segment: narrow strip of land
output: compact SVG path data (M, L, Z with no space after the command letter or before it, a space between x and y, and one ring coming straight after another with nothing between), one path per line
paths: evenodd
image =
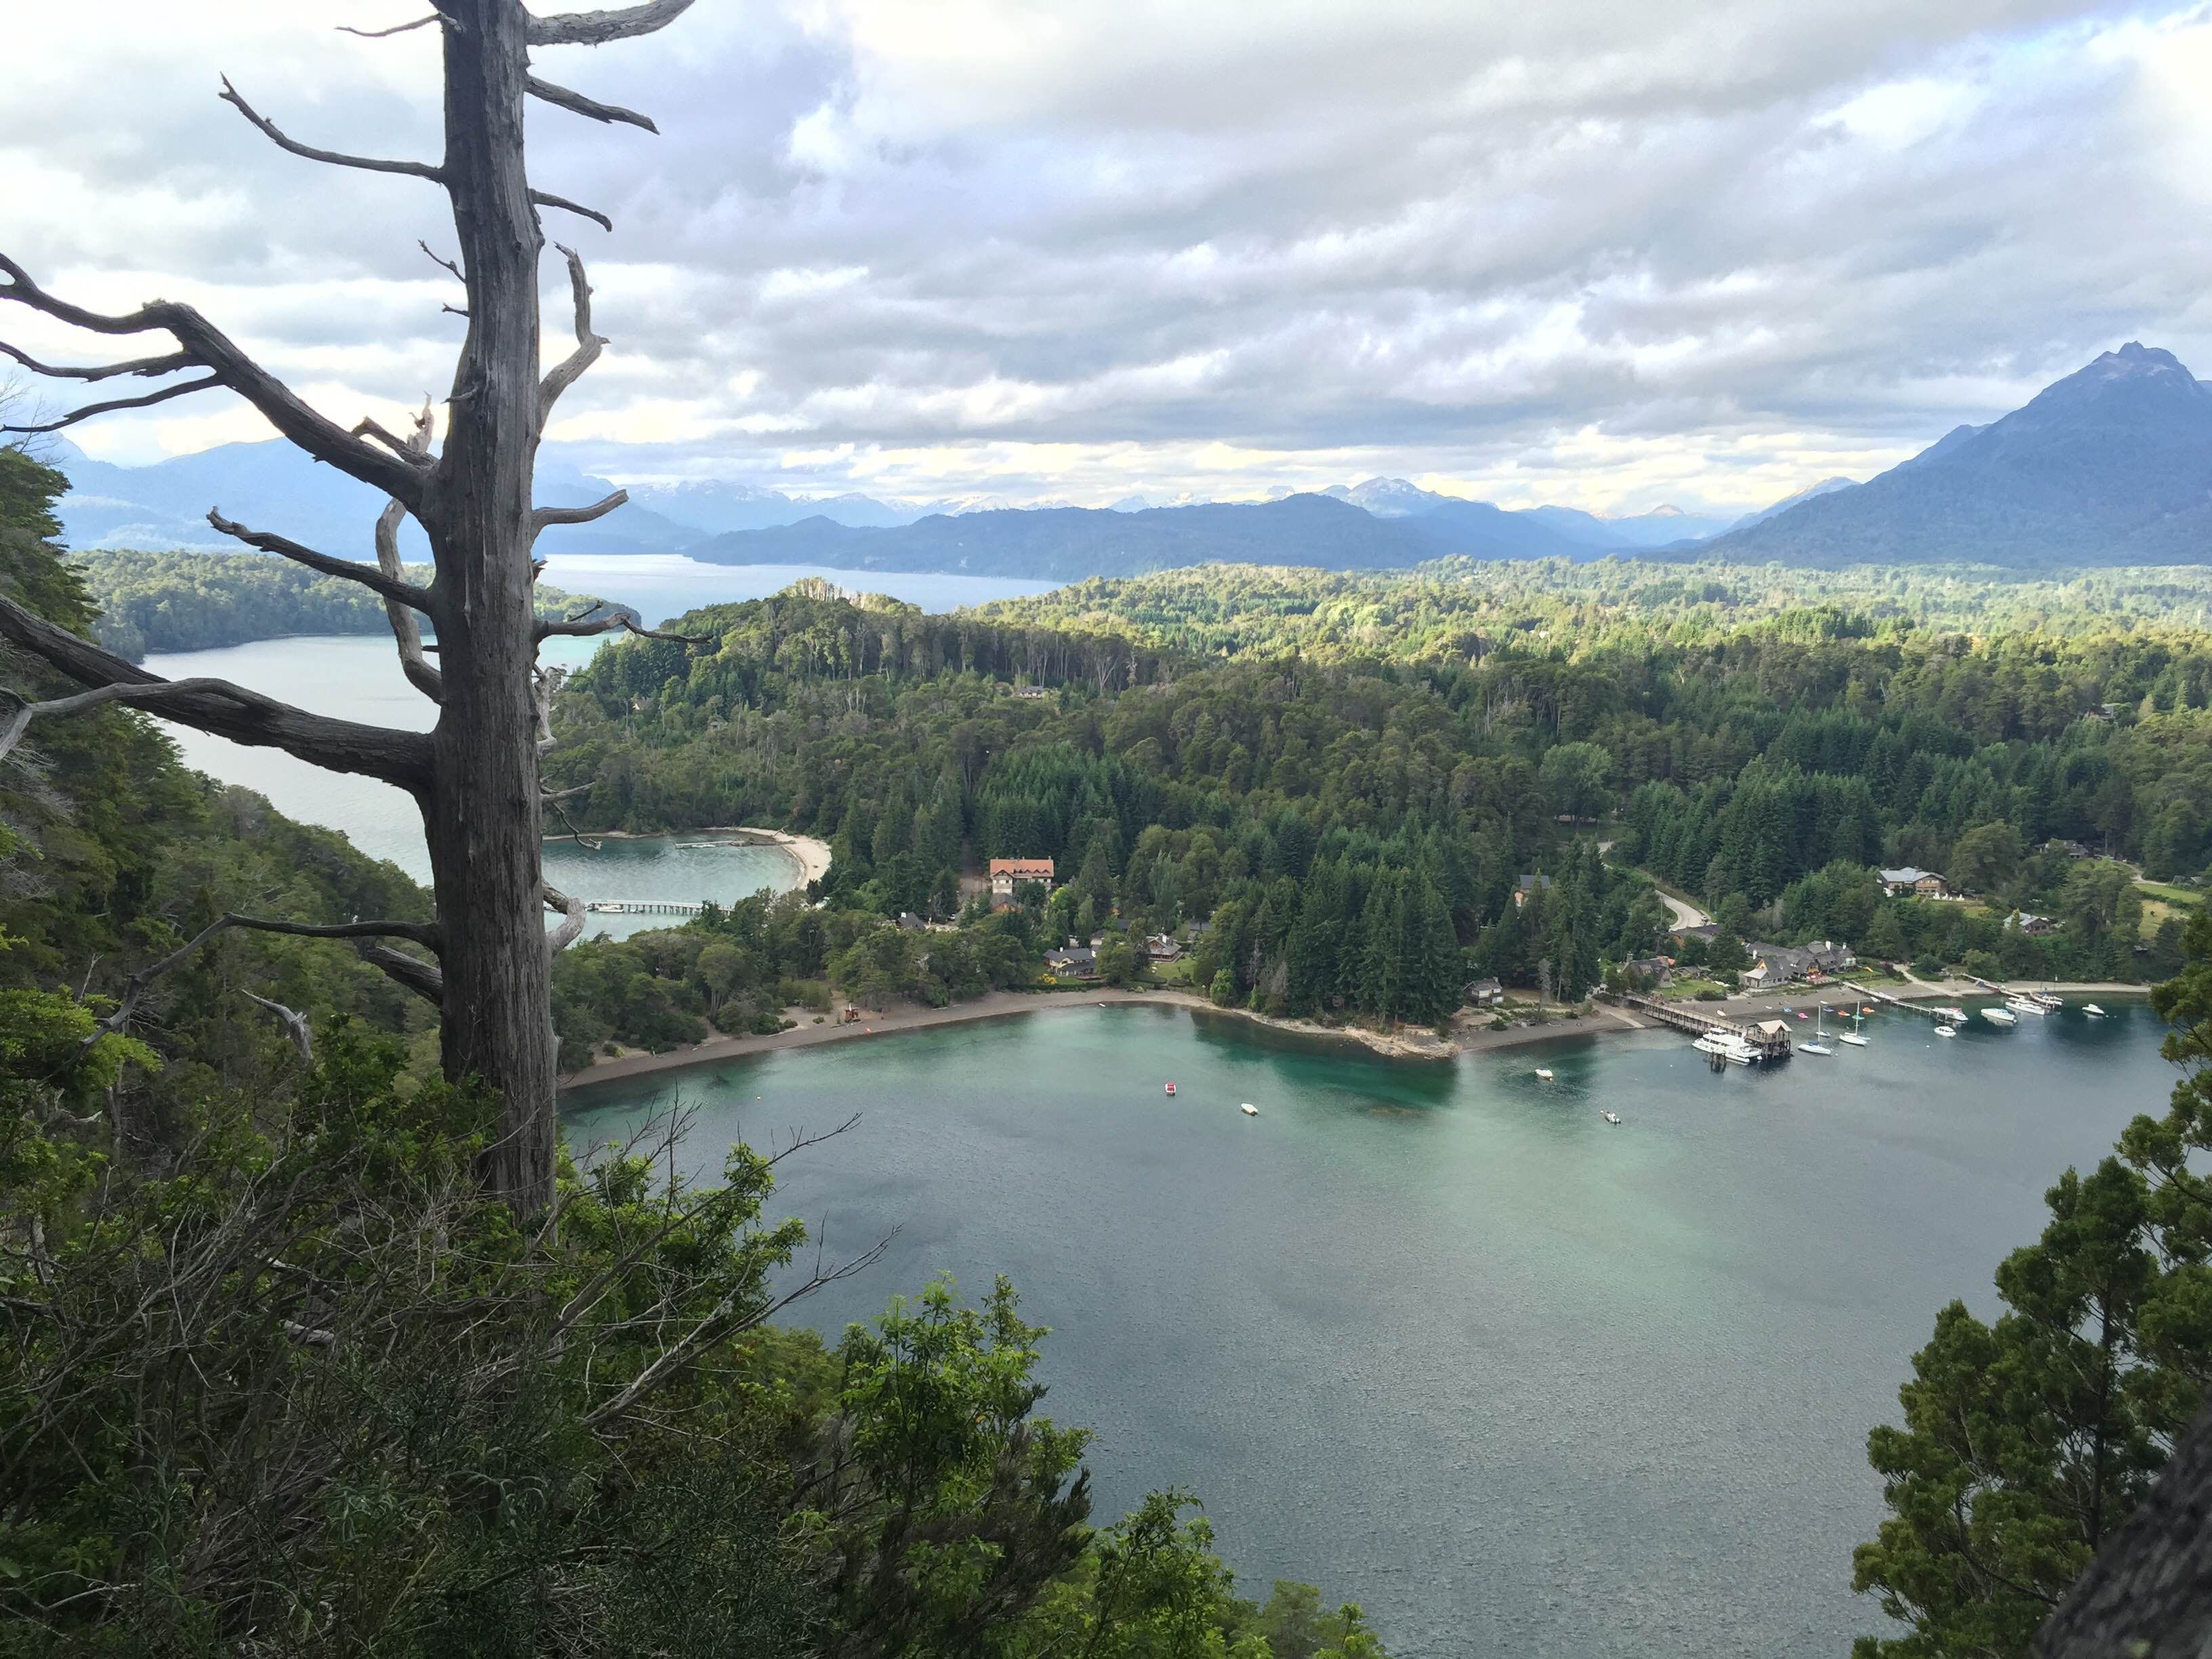
M719 1036L659 1053L632 1053L603 1059L562 1080L566 1090L590 1087L683 1068L837 1042L859 1040L974 1021L1109 1006L1152 1005L1244 1020L1287 1034L1358 1044L1391 1059L1437 1060L1571 1038L1656 1029L1629 1013L1601 1003L1587 1017L1554 1012L1541 1023L1516 1023L1497 1030L1481 1011L1462 1011L1449 1039L1416 1028L1396 1032L1277 1018L1240 1009L1221 1009L1197 994L1169 988L1128 990L1100 988L1077 992L1037 993L1000 991L943 1007L905 1006L848 1021L791 1012L800 1022L787 1030L767 1035ZM1837 984L1821 988L1799 986L1716 1002L1686 1005L1724 1019L1742 1020L1825 1003L1831 1008L1874 1003L1857 986ZM1883 988L1900 1001L1960 1000L1990 994L1972 983L1909 980L1904 989ZM2119 996L2144 994L2146 987L2112 982L2018 981L2015 988L2063 994Z

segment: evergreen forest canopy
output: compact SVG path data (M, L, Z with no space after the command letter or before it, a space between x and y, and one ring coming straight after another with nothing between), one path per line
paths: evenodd
M136 662L151 653L203 650L269 638L320 635L386 635L388 629L383 601L363 587L267 555L247 552L102 551L76 555L70 559L95 610L94 636L105 647ZM634 611L540 584L533 592L538 616L547 619L611 611L635 618ZM426 580L426 568L403 568L410 580Z
M1453 981L1491 975L1578 998L1617 965L1658 951L1668 918L1642 872L1700 897L1740 937L1821 939L2009 975L2141 980L2179 963L2179 917L2151 924L2126 860L2159 879L2194 878L2212 855L2212 640L2148 620L2087 621L2089 605L2128 614L2139 599L2088 578L2072 612L2057 590L1969 594L1904 581L1879 622L1811 577L1818 599L1605 568L1581 587L1558 568L1528 568L1510 585L1446 574L1354 578L1259 569L1092 585L945 618L810 584L772 599L694 612L679 627L711 642L628 641L605 651L563 696L550 770L586 826L643 830L728 822L775 822L831 841L830 897L851 913L954 915L963 859L1051 857L1060 883L1040 914L1045 939L1195 929L1198 981L1223 1000L1269 1012L1434 1021L1459 1006ZM1920 626L1905 610L1917 600L1954 608L2036 606L2048 627L1983 636ZM1872 872L1901 864L1955 871L1982 906L1885 900ZM2063 921L2048 937L2004 926L2014 908Z

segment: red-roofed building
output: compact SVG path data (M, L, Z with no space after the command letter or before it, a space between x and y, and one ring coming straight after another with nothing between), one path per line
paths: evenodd
M994 902L1006 903L1012 902L1017 885L1024 883L1040 883L1048 887L1054 878L1054 863L1050 858L1008 858L991 860L988 867Z

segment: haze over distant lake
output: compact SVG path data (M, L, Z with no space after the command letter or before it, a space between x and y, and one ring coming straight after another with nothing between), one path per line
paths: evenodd
M629 604L654 624L702 605L765 597L805 577L821 577L848 590L886 592L934 612L1048 590L1049 583L933 574L861 574L811 567L717 567L673 556L562 557L550 557L545 580L555 586ZM417 730L431 726L434 708L405 684L387 635L274 639L213 650L151 654L144 666L163 678L217 677L276 696L318 713ZM364 854L396 863L420 881L429 876L417 810L403 792L373 779L327 772L275 749L247 747L164 721L188 766L259 792L291 818L343 830ZM546 854L549 878L579 896L726 901L790 884L796 868L788 856L769 847L686 851L652 842L608 842L601 854L587 854L571 843L550 843ZM574 666L586 663L601 641L557 638L546 643L541 659ZM592 930L622 933L671 919L593 916Z

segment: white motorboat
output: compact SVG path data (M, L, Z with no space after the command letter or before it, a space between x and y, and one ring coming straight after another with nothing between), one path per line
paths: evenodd
M2033 995L2017 994L2007 998L2004 1006L2016 1014L2046 1015L2053 1011Z
M1983 1018L1992 1024L2002 1027L2011 1027L2018 1024L2018 1016L2008 1007L2001 1008L1985 1008L1980 1011Z
M1256 1116L1260 1109L1253 1103L1247 1102L1240 1104L1240 1110L1248 1116Z
M1609 1110L1601 1111L1601 1118L1609 1124L1616 1126L1621 1124L1623 1121L1619 1115Z
M1940 1037L1953 1038L1958 1035L1956 1025L1944 1022L1937 1022L1935 1027L1936 1035Z
M1547 1067L1537 1067L1534 1072L1534 1076L1540 1080L1549 1082L1553 1080L1554 1074L1552 1069Z
M1759 1058L1758 1051L1745 1040L1723 1032L1710 1032L1696 1040L1692 1046L1699 1051L1733 1064L1749 1066Z
M2099 1018L2106 1017L2106 1012L2096 1004L2088 1003L2083 1005L2081 1012L2089 1018Z

